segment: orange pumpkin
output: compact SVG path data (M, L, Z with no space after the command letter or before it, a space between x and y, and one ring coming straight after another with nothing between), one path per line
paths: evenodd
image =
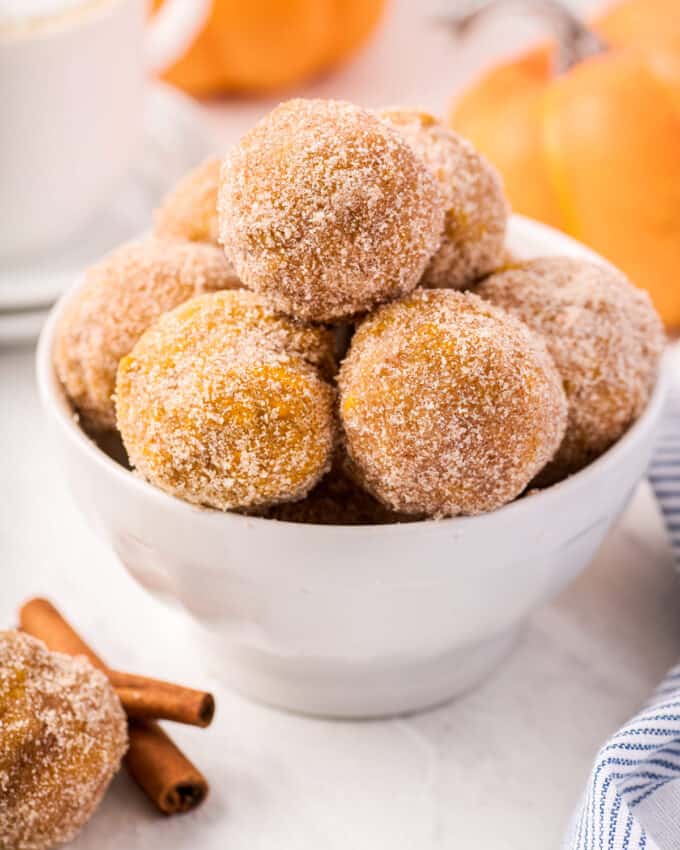
M611 45L628 45L648 48L655 52L661 48L671 50L680 56L680 5L677 0L622 0L609 7L592 21L592 28Z
M256 93L288 87L331 67L348 56L365 41L378 23L386 0L213 0L212 9L204 28L190 48L164 75L167 81L195 95L208 95L227 92ZM161 5L162 0L154 0L155 9Z
M504 175L507 193L515 210L558 227L586 243L624 270L637 284L648 289L667 324L680 327L680 56L664 51L608 46L596 54L583 58L561 73L555 72L556 45L540 47L489 72L457 101L451 115L451 124L492 160Z

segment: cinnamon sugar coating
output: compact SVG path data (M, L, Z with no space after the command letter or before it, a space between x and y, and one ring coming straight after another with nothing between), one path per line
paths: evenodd
M412 521L417 518L411 515L401 514L391 510L365 490L360 485L345 469L342 461L338 460L333 465L331 469L309 494L302 500L284 503L274 506L261 515L267 518L296 523L327 525L381 525Z
M508 310L544 337L562 377L569 405L568 424L564 440L554 460L536 482L545 486L583 468L618 440L644 410L656 380L664 344L664 329L647 293L633 286L624 275L611 267L565 257L545 257L518 263L486 279L476 290L480 296Z
M322 349L332 338L324 328L302 329L299 323L267 312L257 327L252 321L254 311L245 300L260 301L253 293L226 292L197 297L160 318L119 365L116 389L117 422L131 463L146 479L167 492L190 502L225 510L251 508L304 497L329 468L335 441L334 392L316 367L328 358Z
M83 657L73 658L48 651L42 642L17 631L0 632L0 850L43 850L71 840L92 815L118 768L127 746L127 725L124 712L109 681Z
M401 133L436 178L445 202L445 230L441 245L424 272L422 285L434 287L462 288L500 265L503 256L509 209L500 177L494 167L466 140L427 113L418 110L397 107L380 110L379 117L393 126Z
M565 432L566 401L558 372L541 339L515 319L471 294L447 290L418 290L400 301L381 308L358 328L339 374L340 406L347 450L366 487L393 510L439 517L489 512L518 496L555 453Z
M203 339L199 344L206 345L209 336L216 338L215 344L220 344L219 337L227 334L231 340L258 344L264 349L298 355L321 371L323 376L330 379L337 371L336 349L337 344L335 331L321 325L313 325L273 312L261 296L247 289L223 291L191 300L177 315L183 321L200 321Z
M208 158L184 175L167 195L154 215L154 234L162 238L171 238L218 244L217 198L221 160L217 155Z
M224 159L218 203L221 241L243 284L261 293L276 310L311 321L340 321L413 290L440 243L443 229L443 200L434 179L398 133L365 110L342 101L294 100L281 104L246 134Z
M97 431L113 428L115 424L113 399L116 370L121 357L127 354L142 334L158 316L199 293L241 285L217 246L151 239L120 246L86 272L85 282L68 304L57 330L54 354L55 368L68 397L87 428Z

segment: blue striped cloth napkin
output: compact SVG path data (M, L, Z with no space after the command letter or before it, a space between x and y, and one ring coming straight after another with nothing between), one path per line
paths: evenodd
M564 850L680 850L680 664L671 671L645 707L604 745L598 754L580 808L573 820ZM649 473L649 479L668 529L676 565L680 570L680 386L670 396Z

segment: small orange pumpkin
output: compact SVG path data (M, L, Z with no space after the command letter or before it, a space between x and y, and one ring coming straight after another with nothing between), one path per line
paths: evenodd
M213 0L211 12L203 29L191 47L164 75L167 81L195 95L209 95L228 92L239 93L259 93L291 86L336 64L347 57L366 40L379 22L386 0ZM154 0L154 8L159 8L164 0Z
M647 48L655 52L661 49L670 50L680 56L680 5L677 0L620 0L594 19L590 26L610 44L620 46L637 46Z
M451 115L452 126L467 137L499 168L505 179L507 193L515 210L558 227L586 243L624 270L637 284L648 289L667 324L680 327L680 57L667 50L657 51L601 44L594 52L590 32L569 17L569 26L563 29L561 47L573 48L570 65L561 72L554 70L560 46L545 45L490 71L457 101ZM569 32L589 48L579 57L578 43L564 44ZM601 25L603 34L613 23Z

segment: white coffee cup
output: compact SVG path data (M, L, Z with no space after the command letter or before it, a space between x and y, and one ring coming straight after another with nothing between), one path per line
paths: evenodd
M141 135L145 84L148 70L160 71L184 51L204 23L211 0L166 0L158 15L148 18L146 0L85 0L51 4L52 13L30 18L19 12L12 18L0 2L0 257L39 252L64 241L76 233L105 201L130 164Z

